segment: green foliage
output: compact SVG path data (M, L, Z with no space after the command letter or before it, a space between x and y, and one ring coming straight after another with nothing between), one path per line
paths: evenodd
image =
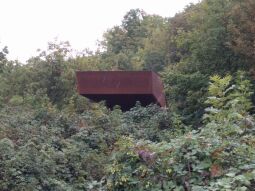
M21 105L23 102L23 98L21 96L15 95L17 96L13 96L9 101L10 104L13 105Z
M250 0L238 1L204 0L199 3L187 6L185 10L168 19L157 15L150 15L139 9L130 10L124 17L120 26L115 26L106 32L98 50L94 52L86 50L75 55L68 42L50 42L46 51L39 51L37 56L32 58L25 64L7 59L8 48L4 47L0 52L0 191L37 190L57 191L104 190L177 190L183 191L246 190L255 190L255 135L254 108L252 103L254 70L254 18L254 2ZM110 111L103 103L93 103L76 93L75 70L152 70L160 72L164 84L168 107L163 109L155 105L142 107L139 103L129 111L123 113L118 106Z
M205 122L204 126L198 131L191 131L165 142L157 143L145 140L136 140L130 137L123 137L116 143L111 165L108 170L108 177L107 185L109 190L252 190L254 185L255 166L253 164L255 159L254 143L254 118L247 112L250 107L250 82L244 78L244 73L239 72L235 82L232 86L231 76L227 76L223 78L216 76L211 77L211 84L209 88L210 97L208 97L207 104L211 105L204 116Z
M129 111L124 114L123 122L122 126L123 130L122 135L127 135L127 136L131 135L137 139L143 139L150 140L156 142L169 140L173 137L178 135L185 131L185 126L178 115L174 113L170 113L170 112L159 107L154 105L151 105L146 107L142 107L138 104L137 106L133 108Z
M1 122L0 130L1 164L0 190L11 190L84 190L103 189L106 185L107 170L111 162L112 155L118 154L112 151L120 138L125 134L139 139L144 137L158 142L175 137L183 131L184 127L178 119L168 113L157 106L152 105L147 108L144 108L138 105L128 112L124 113L116 107L112 112L100 104L88 104L87 100L82 97L73 97L68 105L61 111L46 101L44 105L35 107L27 102L21 105L7 105L0 110ZM175 130L170 126L179 125L180 130Z
M196 124L201 124L201 118L204 112L204 103L206 99L206 90L208 83L207 77L199 72L193 73L192 74L188 73L181 73L176 69L171 69L171 68L162 73L165 86L165 91L167 99L171 108L171 110L175 111L180 115L184 117L183 119L184 123L189 124L195 123Z
M161 71L164 67L164 54L163 56L161 52L151 51L150 53L149 51L147 52L146 53L144 57L144 67L146 70L157 71Z

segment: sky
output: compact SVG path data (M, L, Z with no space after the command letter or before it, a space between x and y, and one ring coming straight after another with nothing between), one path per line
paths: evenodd
M24 62L31 57L37 55L36 49L47 50L47 42L52 42L56 38L60 41L69 41L73 49L80 51L86 49L95 50L96 48L97 41L101 40L104 32L116 25L120 25L124 15L131 9L141 8L148 14L156 14L165 17L171 17L185 8L188 4L200 2L198 0L0 0L0 4L1 8L0 15L1 20L0 25L0 48L7 45L10 52L8 56L11 59L16 59Z

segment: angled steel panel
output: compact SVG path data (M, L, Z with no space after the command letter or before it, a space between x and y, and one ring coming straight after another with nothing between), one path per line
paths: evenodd
M77 87L79 94L84 96L92 100L97 101L101 101L105 100L107 106L111 108L115 105L120 105L123 110L128 110L135 105L136 101L140 101L143 106L145 106L151 103L155 103L163 107L166 105L165 101L165 97L163 91L163 85L159 77L156 73L149 71L78 71L76 73L77 83Z

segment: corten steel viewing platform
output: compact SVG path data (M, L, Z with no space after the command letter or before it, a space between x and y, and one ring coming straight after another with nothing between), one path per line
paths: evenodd
M120 105L122 110L126 111L135 106L136 102L139 101L143 107L144 106L154 103L164 108L166 105L165 97L163 91L163 85L161 81L159 76L154 72L150 71L80 71L76 72L77 82L77 86L79 94L84 96L96 102L105 100L107 106L111 108L116 105Z

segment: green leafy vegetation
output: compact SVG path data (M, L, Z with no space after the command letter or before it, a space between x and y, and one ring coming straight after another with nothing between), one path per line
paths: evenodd
M112 191L145 190L207 191L234 190L238 191L255 190L255 146L254 95L254 1L250 0L204 0L197 4L191 4L183 11L170 18L163 18L157 15L150 15L139 9L131 10L125 15L120 26L116 26L106 32L97 52L85 51L77 55L73 54L72 48L68 42L50 42L46 51L38 51L38 55L29 59L26 64L7 59L8 48L4 47L0 53L0 191L36 190L51 191L107 190ZM88 99L77 94L75 74L76 70L153 70L159 73L164 83L168 107L163 109L153 104L143 108L139 103L129 111L123 113L117 105L112 111L102 103L93 103Z

